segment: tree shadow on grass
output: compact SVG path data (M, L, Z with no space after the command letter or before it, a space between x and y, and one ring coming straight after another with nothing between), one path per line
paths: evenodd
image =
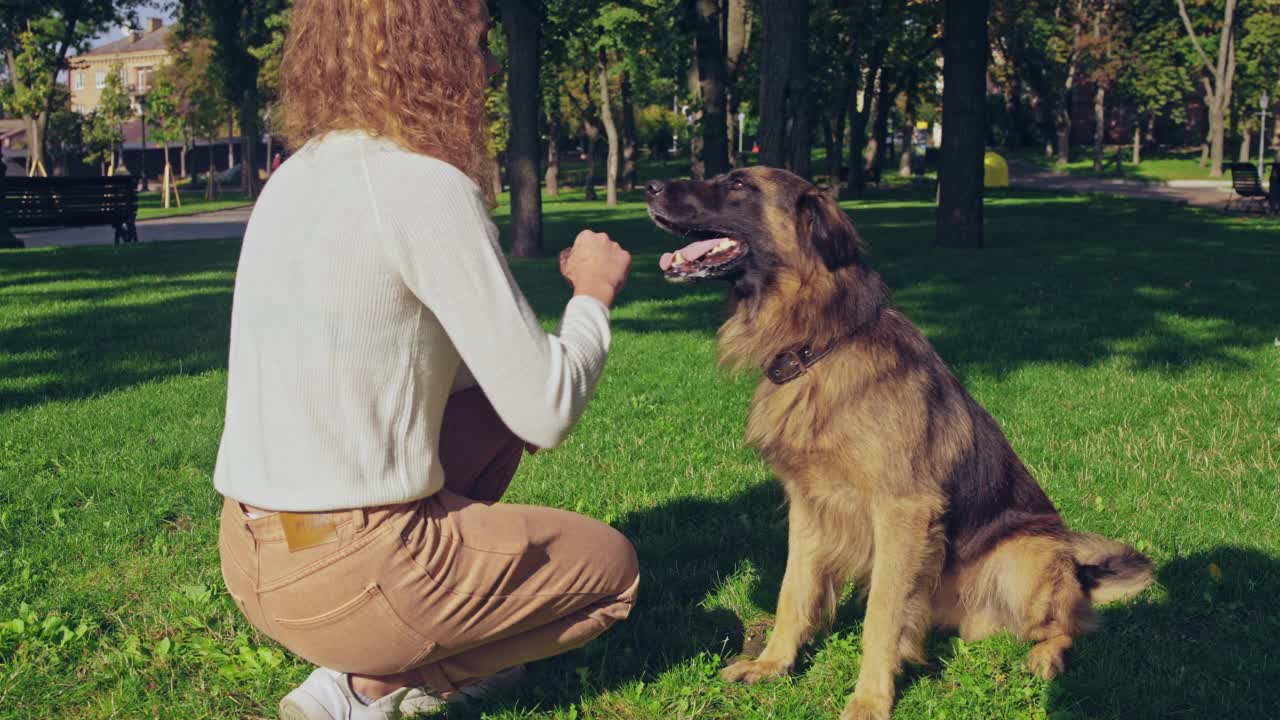
M1280 559L1250 548L1221 547L1167 562L1157 569L1158 587L1138 600L1101 609L1101 627L1078 640L1066 673L1049 686L1045 709L1054 720L1192 718L1274 718L1275 683L1280 674ZM762 649L768 621L745 626L737 615L714 600L727 579L751 563L750 601L773 613L786 559L786 525L781 488L771 481L751 488L728 500L683 499L625 516L617 525L636 545L643 574L641 595L633 615L581 650L531 666L531 677L516 696L477 706L450 709L449 718L474 718L503 707L569 708L587 698L639 680L652 684L673 669L707 653L714 664L744 652L753 656ZM933 633L927 645L929 665L910 668L898 681L899 697L917 681L941 677L955 646L946 633ZM843 632L863 616L864 608L855 600L843 602L833 628ZM821 637L804 651L794 673L805 674L808 659L823 646ZM634 706L624 716L644 713Z
M786 547L785 511L780 487L773 482L759 484L730 499L682 498L653 508L629 513L614 524L636 547L641 569L641 589L635 610L627 621L618 624L580 650L529 666L530 677L516 695L487 704L450 708L449 718L480 718L486 712L515 704L543 709L572 706L583 698L637 680L654 681L669 669L705 653L728 657L741 651L747 631L736 613L705 601L749 560L759 573L756 585L776 593L785 563Z
M193 374L225 367L232 283L239 242L200 241L121 248L114 247L41 250L5 254L0 279L0 411L54 400L83 397L174 375Z
M1102 626L1077 644L1067 671L1052 687L1048 709L1055 720L1098 718L1133 720L1180 718L1275 718L1280 677L1280 559L1252 548L1225 546L1173 560L1159 567L1156 575L1165 597L1115 606L1101 611Z
M872 249L872 264L883 273L902 309L918 324L962 377L976 372L1000 378L1031 362L1093 366L1116 358L1138 369L1179 372L1206 365L1236 370L1248 366L1241 353L1271 344L1280 307L1272 268L1280 265L1280 223L1270 221L1233 222L1213 212L1168 203L1010 192L998 194L986 207L988 247L976 253L932 248L934 209L908 192L888 193L847 205ZM225 367L231 285L240 243L234 240L0 253L0 409L92 394L172 375ZM565 202L566 208L546 218L547 254L553 256L587 225L610 231L634 251L634 270L614 315L617 330L638 333L694 332L711 336L725 315L725 285L676 286L663 281L657 269L658 254L678 244L635 208L612 211L595 204ZM511 261L518 279L540 316L552 323L570 295L553 259ZM128 302L124 295L157 290L152 300ZM67 306L46 314L47 303Z
M1090 367L1117 358L1137 369L1179 372L1202 366L1245 368L1241 353L1271 344L1280 307L1273 268L1280 265L1280 222L1233 222L1211 211L1163 202L1006 192L987 207L988 246L979 252L933 249L933 208L898 201L855 205L851 214L871 246L873 266L885 276L899 307L921 326L943 356L961 372L1002 377L1029 363L1063 363ZM721 282L679 287L663 282L657 269L657 254L680 243L642 218L618 221L615 234L626 238L635 258L631 280L620 299L617 328L640 333L712 332L724 318L727 286ZM521 275L537 278L526 287L556 287L551 268L520 266ZM540 311L554 314L565 293L534 297Z

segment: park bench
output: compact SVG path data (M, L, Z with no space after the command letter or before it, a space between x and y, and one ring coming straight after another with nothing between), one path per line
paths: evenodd
M137 242L136 221L138 202L135 178L128 176L108 177L0 177L0 207L6 227L0 235L8 236L11 228L111 226L115 229L115 244Z
M1232 192L1223 211L1231 211L1234 202L1236 209L1252 209L1259 212L1267 212L1267 192L1262 186L1258 172L1257 166L1252 163L1233 163L1229 165L1232 182Z

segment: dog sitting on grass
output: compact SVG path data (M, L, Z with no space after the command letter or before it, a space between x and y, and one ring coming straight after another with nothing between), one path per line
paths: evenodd
M759 367L764 373L751 402L746 439L768 461L785 490L789 509L788 556L772 638L759 658L735 663L721 673L726 680L752 683L789 673L800 647L833 615L842 587L852 578L867 597L861 672L841 720L888 719L892 713L896 676L904 661L923 662L923 639L930 627L955 628L968 641L1004 631L1036 642L1029 655L1030 669L1046 680L1061 673L1073 639L1091 628L1091 605L1133 597L1152 582L1152 562L1131 547L1100 536L1070 530L988 413L967 392L918 329L893 304L881 277L866 265L863 243L843 210L811 184L782 170L753 166L707 181L650 182L647 186L649 214L658 226L695 242L661 258L661 269L671 282L723 279L732 282L733 312L717 334L722 361L733 368Z

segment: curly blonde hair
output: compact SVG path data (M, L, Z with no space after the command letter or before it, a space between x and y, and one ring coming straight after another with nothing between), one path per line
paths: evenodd
M334 130L361 130L393 140L406 149L447 161L472 178L487 196L491 195L493 164L487 150L486 79L479 43L488 26L488 10L482 0L295 0L281 65L282 104L287 142L295 149L315 137Z

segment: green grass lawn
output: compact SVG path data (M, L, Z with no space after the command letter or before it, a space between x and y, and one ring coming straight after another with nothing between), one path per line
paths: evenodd
M1209 176L1209 168L1200 166L1200 149L1163 150L1144 154L1142 161L1138 166L1131 163L1132 146L1107 146L1104 157L1105 167L1102 173L1096 173L1093 168L1092 147L1076 147L1072 148L1071 162L1064 166L1056 164L1052 158L1046 158L1042 152L1031 149L1013 154L1016 158L1049 168L1084 177L1124 178L1136 181L1158 183L1173 180L1216 180ZM1122 171L1117 175L1115 167L1115 156L1118 150L1122 158ZM1229 181L1229 174L1224 170L1225 176L1217 180ZM1232 155L1224 162L1232 162Z
M244 193L238 190L222 190L214 201L204 201L204 186L195 187L183 186L180 190L182 198L182 207L173 206L163 209L161 196L158 190L139 193L139 205L137 220L144 220L193 214L239 207L252 204L252 200Z
M998 194L987 203L987 248L973 253L931 249L935 213L926 196L895 190L849 205L896 297L995 417L1072 526L1133 542L1158 562L1158 583L1132 603L1103 610L1101 629L1079 642L1069 671L1053 684L1036 680L1022 666L1028 646L1004 636L973 644L938 636L930 643L931 664L902 678L897 719L1054 718L1273 718L1280 667L1280 369L1279 223L1148 201L1025 194ZM274 704L310 670L246 626L222 588L216 549L218 499L210 480L222 421L229 314L238 240L0 252L0 718L274 718ZM572 509L610 522L636 543L644 574L641 600L631 619L581 651L535 665L521 693L483 708L453 709L451 718L804 720L836 718L859 673L861 608L847 602L832 634L808 647L793 678L750 688L725 685L714 676L724 661L766 633L784 565L786 526L780 490L741 439L753 377L727 377L714 368L714 330L724 304L715 285L683 290L659 280L656 258L673 240L652 229L635 194L616 211L568 197L546 203L548 251L562 247L584 226L610 232L635 253L635 272L615 314L615 348L596 399L568 443L525 462L508 499ZM540 314L552 324L568 295L550 259L512 263Z

